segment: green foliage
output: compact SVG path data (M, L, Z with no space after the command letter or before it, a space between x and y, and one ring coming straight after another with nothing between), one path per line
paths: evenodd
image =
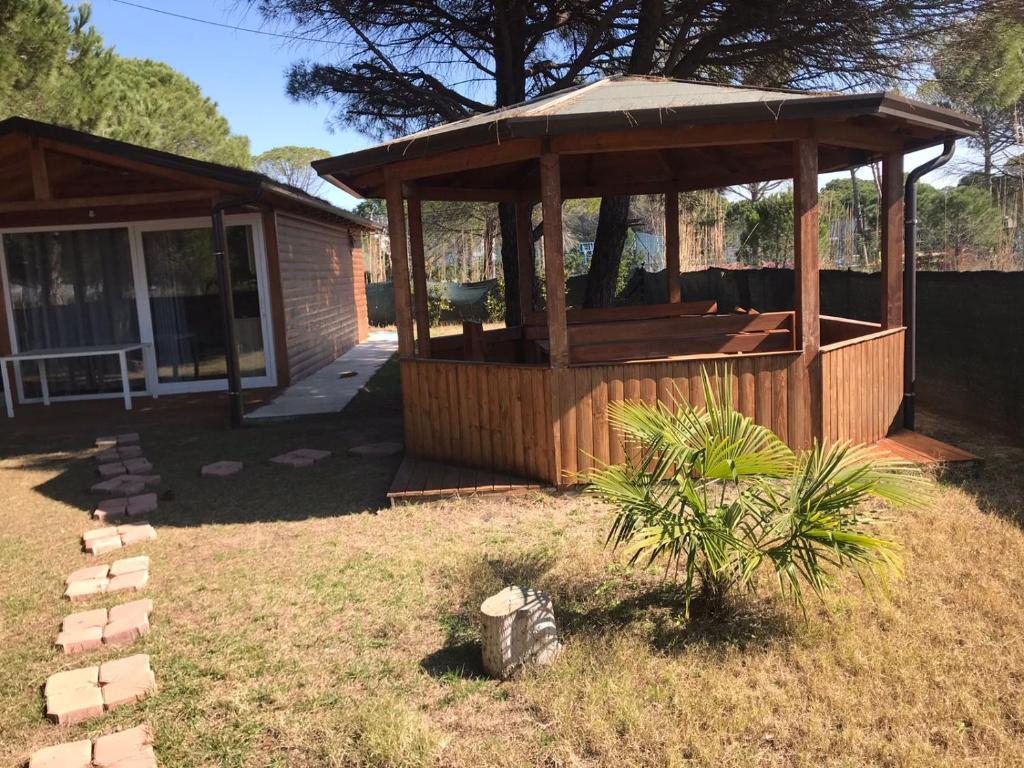
M89 23L91 8L87 3L74 8L65 6L58 0L0 0L0 118L17 115L68 125L86 130L94 129L105 112L106 83L110 76L114 58L113 52L103 46L101 37Z
M985 252L994 250L999 244L1003 220L1003 216L987 189L971 185L939 189L920 183L918 193L918 249L923 252L953 251L956 255L966 250Z
M445 293L443 284L435 284L427 285L427 306L429 322L431 326L436 326L441 324L443 318L447 316L453 309L453 305L451 301Z
M289 145L270 149L254 158L254 169L285 184L301 189L311 194L316 192L324 182L310 165L314 161L328 157L330 153L326 150L312 147L302 147Z
M485 301L488 322L503 322L505 319L506 306L505 297L505 287L503 274L497 278L497 285L486 294Z
M96 29L89 25L90 6L66 7L58 0L0 0L0 119L15 114L190 157L242 167L251 165L248 138L232 135L229 126L214 102L203 95L198 85L162 62L122 58L106 47Z
M876 458L865 448L842 444L794 453L773 432L733 409L728 369L723 376L715 369L716 384L706 370L702 371L704 407L696 407L680 398L673 408L636 402L617 402L609 406L609 419L625 436L627 462L620 466L608 466L592 474L588 490L618 508L608 539L613 546L626 546L632 562L663 560L667 570L681 577L687 615L699 585L711 605L720 607L731 590L752 587L755 572L764 564L774 571L780 590L802 606L805 586L820 597L836 586L835 571L854 569L864 582L872 575L885 584L886 573L899 570L899 546L875 533L877 522L863 507L872 497L900 505L920 505L927 497L928 483L910 464Z
M149 60L116 57L107 97L109 108L98 129L101 134L112 138L190 157L240 167L249 167L251 163L248 138L232 135L227 120L219 113L216 103L204 96L196 83L165 64Z
M771 262L783 264L792 259L793 251L793 201L792 192L788 191L765 196L754 202L742 200L731 203L726 212L726 228L730 240L737 249L737 256L741 262L752 264Z

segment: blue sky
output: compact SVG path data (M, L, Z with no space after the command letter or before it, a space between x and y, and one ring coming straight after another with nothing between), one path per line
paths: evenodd
M165 62L197 82L207 96L216 101L235 132L249 136L254 154L285 144L317 146L339 155L375 143L354 131L331 129L326 125L331 112L328 105L293 101L285 94L286 70L296 59L309 58L320 61L336 60L339 56L337 47L315 43L299 43L175 18L108 0L92 0L93 23L106 41L123 56L149 58ZM263 29L262 21L256 12L247 9L243 0L138 0L141 4L214 22ZM343 207L350 207L357 201L326 183L318 193ZM938 153L937 149L908 155L905 167L912 168ZM941 185L955 182L955 176L948 170L929 175L928 182ZM962 141L957 150L961 158L966 149ZM869 171L863 168L858 175L869 179ZM830 178L823 176L822 185Z
M285 144L321 147L336 155L375 143L353 131L330 131L326 124L331 111L328 106L294 102L285 94L286 70L293 61L306 57L327 60L332 52L327 46L299 44L244 32L239 32L167 16L105 0L92 0L92 21L108 45L113 45L120 55L163 61L197 82L207 96L216 101L235 132L249 136L254 154ZM261 20L255 12L246 12L233 0L141 0L142 4L222 23L261 28ZM326 184L318 193L350 208L353 198Z

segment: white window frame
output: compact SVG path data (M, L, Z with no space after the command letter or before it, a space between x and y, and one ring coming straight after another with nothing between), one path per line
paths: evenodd
M3 286L11 352L19 353L11 292L2 235L8 234L107 229L126 229L128 233L140 342L149 346L144 354L145 389L132 392L132 397L219 391L227 390L227 378L163 383L158 381L149 292L142 242L142 232L213 227L210 217L185 218L12 228L0 228L0 276ZM225 215L225 226L250 225L252 233L266 371L263 376L241 378L243 388L275 387L277 383L273 317L270 300L269 275L262 218L260 214ZM51 402L122 398L124 394L120 390L108 393L53 396ZM42 397L26 398L20 365L14 365L14 371L19 403L42 403Z

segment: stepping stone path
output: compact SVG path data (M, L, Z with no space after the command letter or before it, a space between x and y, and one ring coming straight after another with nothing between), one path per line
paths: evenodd
M156 762L153 747L153 735L151 729L144 725L100 737L94 741L84 740L42 749L33 754L29 761L28 768L155 768Z
M243 469L243 463L235 461L219 461L201 467L201 476L225 477L233 475L239 472Z
M123 496L128 496L141 493L145 488L159 485L161 481L161 476L152 474L123 474L96 483L91 488L92 492Z
M323 450L309 449L297 449L269 459L273 463L294 467L305 467L330 456L332 452Z
M404 448L403 444L398 442L377 442L355 446L349 449L349 454L355 456L365 458L379 458L392 456L403 452Z
M150 561L146 555L114 561L111 565L101 565L86 567L78 570L67 576L65 596L73 602L79 602L98 594L107 594L125 591L139 591L148 583Z
M136 523L90 530L83 534L83 548L88 552L94 555L100 555L136 543L152 540L156 538L156 532L152 525L145 523Z
M148 655L138 654L96 666L56 673L49 677L44 688L47 716L60 725L74 724L96 717L119 706L140 701L156 690L156 683Z
M110 609L99 609L72 614L65 618L55 643L67 655L95 650L103 646L114 647L128 645L149 632L149 616L153 609L153 602L148 599L142 599L116 606Z
M100 437L95 440L95 447L102 449L107 449L138 444L140 439L138 433L124 433L114 436Z
M153 467L149 461L142 457L139 457L125 460L99 464L97 470L102 479L109 479L123 475L148 475L152 473Z
M136 444L119 447L114 447L105 449L96 454L95 457L98 463L116 462L131 459L139 458L143 456L141 445Z
M93 513L93 518L102 522L106 522L125 517L136 517L157 510L158 500L156 493L146 493L138 495L108 499L99 502Z
M156 683L148 655L140 654L90 667L50 675L44 688L47 716L60 725L69 725L99 716L120 705L136 702L156 691ZM94 492L115 496L100 502L92 515L102 521L154 511L158 505L156 493L142 493L147 487L159 485L160 476L152 474L153 466L144 458L137 432L97 438L97 471L103 479L91 487ZM156 768L152 729L145 725L100 737L40 749L29 758L29 768ZM65 618L55 641L66 655L99 649L130 644L149 632L153 601L141 598L112 608L73 613ZM65 596L75 603L93 595L140 590L148 583L150 560L145 555L76 570L67 577ZM89 530L81 537L85 551L97 555L156 538L156 530L147 523L135 523Z

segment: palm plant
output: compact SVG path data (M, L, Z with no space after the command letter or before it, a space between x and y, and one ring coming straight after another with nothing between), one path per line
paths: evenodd
M627 401L609 405L609 419L622 433L628 457L624 465L606 466L591 474L587 490L618 509L608 537L609 545L627 547L631 562L663 560L668 571L681 579L687 618L698 585L712 607L720 607L731 590L752 587L755 572L764 564L773 568L780 589L802 607L805 586L819 597L835 587L835 573L846 567L855 570L864 583L871 577L885 586L887 574L900 570L899 546L875 533L879 522L865 507L872 497L902 506L919 506L927 500L930 484L910 463L880 458L865 447L838 444L795 453L775 434L733 408L730 377L715 371L715 385L706 370L701 371L706 406L696 408L679 396L672 407Z

